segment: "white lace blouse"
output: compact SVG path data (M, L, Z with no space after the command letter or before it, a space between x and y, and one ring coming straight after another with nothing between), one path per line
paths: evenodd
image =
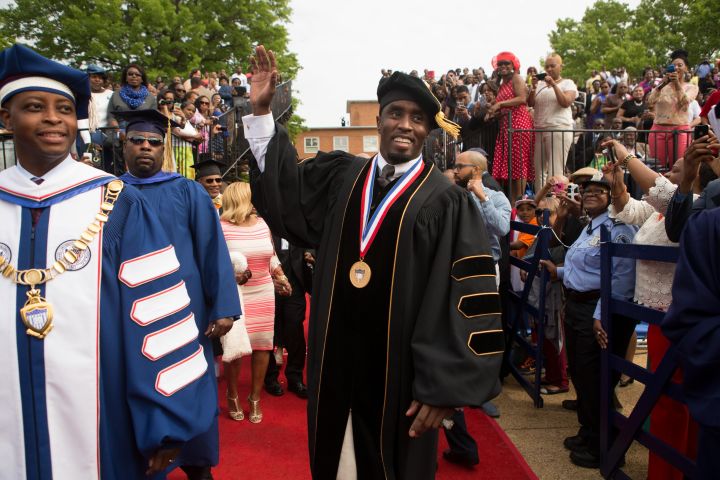
M661 175L655 179L655 186L651 187L647 195L644 195L642 201L631 198L622 211L616 212L612 204L609 209L610 215L627 224L642 225L635 236L633 243L638 244L666 246L675 246L679 244L670 241L665 231L665 213L677 186ZM636 280L634 300L639 303L658 310L667 311L672 300L671 289L676 265L672 263L638 260L636 264Z

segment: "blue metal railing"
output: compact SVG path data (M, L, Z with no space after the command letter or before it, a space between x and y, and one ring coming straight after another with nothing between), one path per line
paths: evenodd
M540 260L549 259L549 248L552 231L548 226L549 216L549 210L543 210L543 227L515 221L511 221L511 230L536 235L534 255L528 260L510 256L510 264L528 273L522 292L515 292L510 284L508 295L509 301L514 306L511 310L512 314L508 316L508 322L505 326L510 341L505 353L504 361L515 378L532 399L536 408L542 408L543 404L541 393L541 374L543 362L542 349L544 338L546 287L549 280L548 272L540 267ZM519 345L522 351L534 359L536 371L531 382L522 374L512 360L512 343ZM534 319L534 327L537 333L536 344L534 345L526 339L528 321L528 315ZM540 281L537 307L527 301L536 278Z
M696 463L652 434L641 429L661 396L666 395L679 402L685 403L683 393L679 385L671 381L678 364L674 347L668 349L654 373L614 354L610 344L601 353L601 421L600 444L602 461L601 472L604 478L629 478L619 467L633 440L637 441L690 478L694 478ZM652 325L659 325L664 316L663 312L627 301L612 298L612 258L617 257L674 263L678 260L679 248L673 247L612 243L608 229L603 226L601 232L601 280L602 302L601 322L611 343L612 314L621 314ZM611 380L613 371L618 371L638 380L646 386L631 414L627 417L615 411L611 397ZM613 438L613 428L619 429L619 433Z

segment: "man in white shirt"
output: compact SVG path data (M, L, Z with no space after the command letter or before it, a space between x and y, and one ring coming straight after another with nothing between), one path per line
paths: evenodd
M113 92L112 90L106 88L106 84L108 76L105 69L95 64L91 64L86 68L86 72L89 76L89 80L91 92L91 98L89 112L89 123L91 144L98 146L95 149L98 155L102 153L103 157L107 158L108 160L112 159L112 146L106 143L109 136L107 131L101 130L108 127L108 109Z
M240 81L240 86L246 87L247 90L248 84L247 76L242 72L242 68L241 66L237 66L234 73L231 76L231 81L237 77Z

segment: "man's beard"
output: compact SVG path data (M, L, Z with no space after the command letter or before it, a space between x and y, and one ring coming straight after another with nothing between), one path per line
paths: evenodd
M470 179L469 175L468 177L463 177L455 180L455 182L456 184L464 189L466 189Z
M392 165L395 165L407 162L414 159L415 157L408 155L399 154L395 153L388 154L387 162Z

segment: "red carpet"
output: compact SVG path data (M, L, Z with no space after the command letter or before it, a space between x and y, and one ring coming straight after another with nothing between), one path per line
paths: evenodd
M272 480L304 480L310 478L307 448L306 403L290 392L281 397L273 397L263 391L261 404L265 419L259 424L252 424L245 420L236 423L227 417L224 383L219 388L221 410L220 421L220 442L221 446L220 465L212 470L215 480L255 479ZM441 453L447 446L444 435L440 433L439 466L436 478L447 480L477 479L490 480L520 480L537 478L515 447L496 422L477 410L469 410L466 415L470 433L478 443L481 463L472 470L462 468L449 463L441 458ZM241 398L246 398L250 382L249 357L244 357L240 385ZM168 478L172 480L185 480L185 475L177 469ZM247 414L247 400L242 405Z

